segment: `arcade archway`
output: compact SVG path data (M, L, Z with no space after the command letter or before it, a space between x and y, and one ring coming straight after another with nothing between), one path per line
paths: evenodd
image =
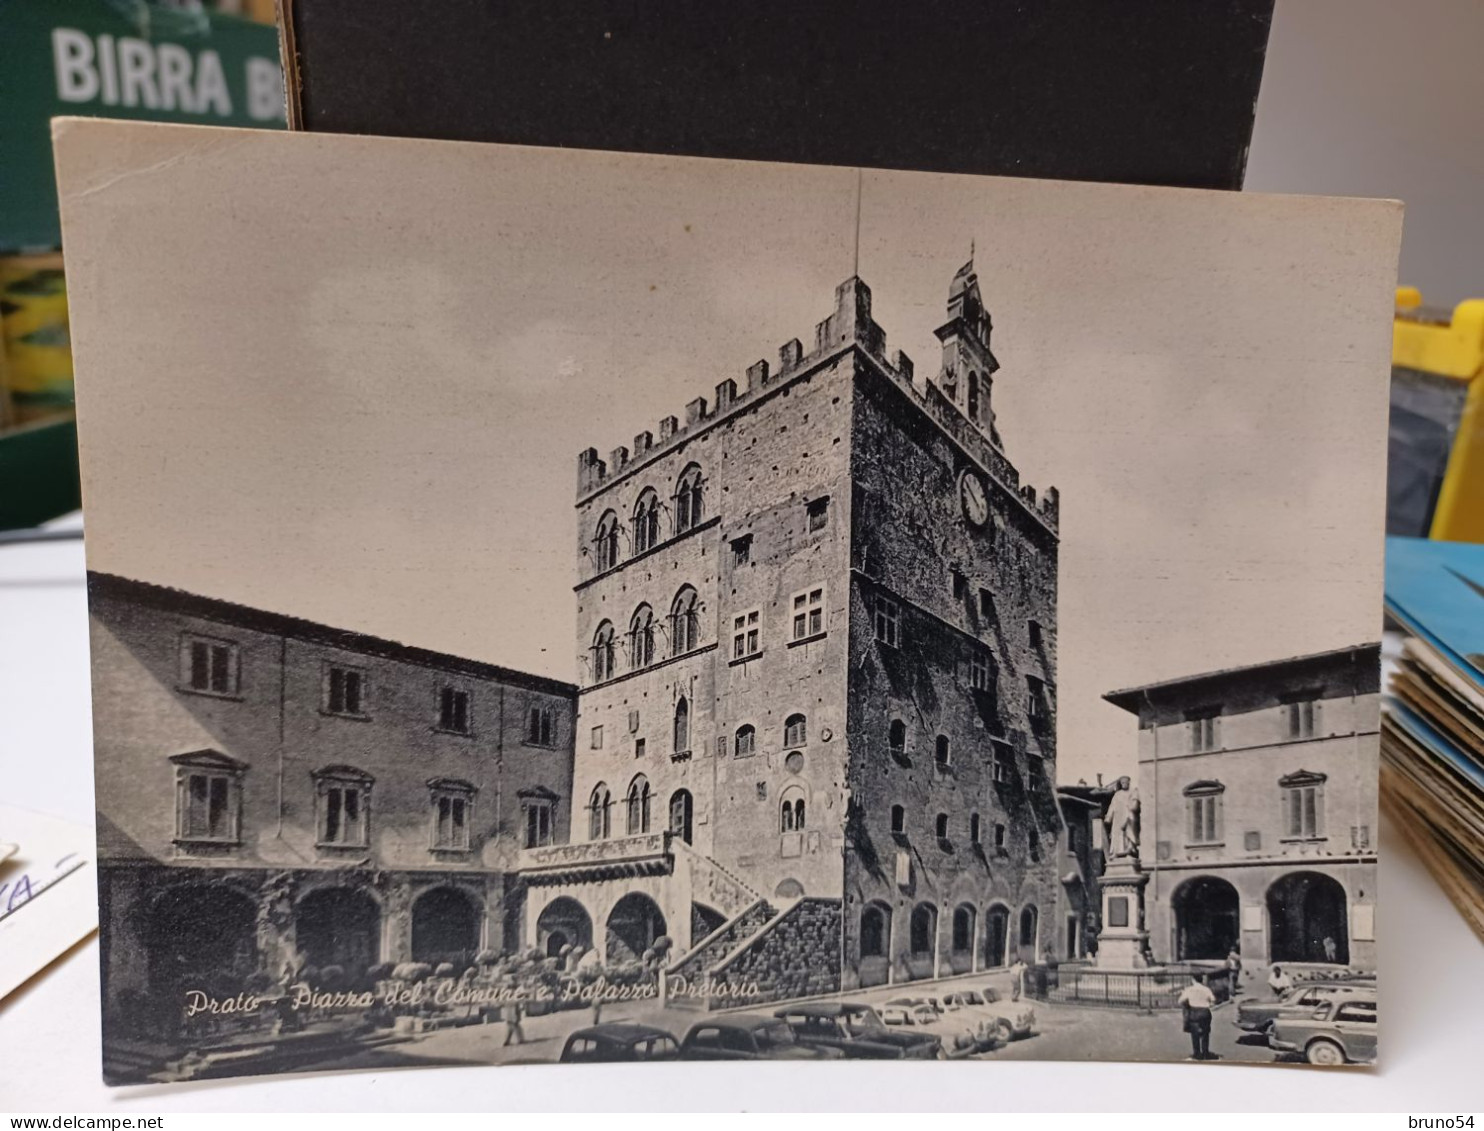
M641 893L631 892L616 903L608 918L605 957L610 964L636 960L642 957L658 938L666 934L666 921L660 909L653 899Z
M1282 877L1269 888L1267 895L1271 961L1282 962L1348 964L1348 900L1343 886L1331 876L1315 872L1296 872Z
M1202 876L1189 879L1176 888L1172 898L1175 927L1175 959L1180 960L1224 959L1240 943L1240 902L1238 893L1231 883L1217 877Z
M438 887L421 894L412 904L412 956L414 961L434 964L451 963L461 971L471 965L479 949L480 926L478 909L470 897L461 891L446 887Z
M564 946L581 947L584 951L592 947L592 920L586 909L575 899L568 897L557 897L543 909L537 919L537 945L550 957L558 956Z

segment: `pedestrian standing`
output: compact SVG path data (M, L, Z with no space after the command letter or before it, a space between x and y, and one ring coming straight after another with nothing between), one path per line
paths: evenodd
M1233 946L1228 954L1226 963L1229 974L1230 993L1234 996L1240 990L1240 979L1242 971L1242 961L1236 946Z
M1019 956L1009 969L1012 980L1012 1001L1019 1001L1025 989L1025 979L1027 967L1023 960Z
M1325 936L1322 943L1327 963L1336 963L1338 951L1336 940L1330 936Z
M1293 987L1293 980L1277 965L1273 965L1268 981L1268 985L1276 998L1280 998Z
M504 1014L507 1027L503 1044L507 1047L513 1045L522 1045L525 1040L522 1023L524 1014L523 1003L518 1000L514 1000L505 1005Z
M1205 984L1201 974L1192 974L1190 984L1182 991L1177 1000L1182 1007L1185 1031L1191 1036L1193 1060L1202 1061L1216 1059L1210 1052L1209 1041L1215 996Z

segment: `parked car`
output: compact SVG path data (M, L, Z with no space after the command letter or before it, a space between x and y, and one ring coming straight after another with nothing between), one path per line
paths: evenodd
M1370 995L1374 997L1376 990L1375 982L1336 982L1305 983L1287 990L1276 1000L1245 999L1238 1003L1233 1022L1237 1027L1250 1032L1267 1033L1274 1023L1283 1019L1310 1015L1320 1005L1336 999Z
M940 1014L930 1003L923 999L903 997L893 999L883 1004L880 1010L881 1019L889 1025L894 1024L911 1024L920 1025L929 1024L938 1020Z
M961 990L945 995L943 999L945 1006L951 1009L957 1009L990 1004L979 991L971 990Z
M1277 1052L1301 1054L1311 1064L1328 1066L1349 1063L1369 1063L1375 1060L1378 1022L1376 997L1373 990L1370 996L1334 997L1314 1008L1308 1017L1281 1017L1269 1032L1268 1045Z
M800 1043L811 1046L838 1049L847 1058L886 1059L943 1059L945 1055L941 1039L935 1035L889 1029L873 1008L860 1003L817 1003L785 1007L774 1015L787 1022Z
M1001 996L998 990L992 987L986 987L979 991L986 1004L993 1004L1001 1000Z
M631 1062L676 1060L680 1054L679 1044L673 1034L659 1028L641 1024L616 1022L601 1024L573 1032L566 1041L560 1059L564 1063Z
M759 1014L736 1014L711 1018L693 1025L681 1043L680 1057L689 1060L818 1059L839 1059L845 1055L839 1049L801 1044L789 1024L780 1018Z

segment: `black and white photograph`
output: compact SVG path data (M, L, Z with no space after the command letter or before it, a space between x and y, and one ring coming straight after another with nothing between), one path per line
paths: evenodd
M71 119L55 125L87 522L105 1081L116 1085L419 1066L723 1060L1114 1060L1369 1065L1377 1059L1377 805L1388 359L1402 209L1394 203L346 136L285 134Z

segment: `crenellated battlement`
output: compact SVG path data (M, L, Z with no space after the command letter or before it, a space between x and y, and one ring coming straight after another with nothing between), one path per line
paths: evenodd
M713 402L699 396L685 406L684 419L668 415L658 422L657 433L647 430L635 436L632 446L615 448L605 461L594 447L579 453L577 494L579 501L642 464L648 463L722 418L742 410L824 359L851 345L861 350L922 410L1003 488L1006 494L1054 532L1059 516L1059 495L1053 486L1038 499L1035 489L1020 483L1018 472L1000 447L990 414L989 435L965 415L952 388L945 390L942 378L917 382L913 360L899 349L888 360L885 331L872 318L870 288L855 275L836 286L834 311L814 327L813 349L806 355L798 338L787 341L777 350L777 368L765 357L746 367L741 383L731 377L715 385ZM988 384L985 380L985 410L987 415ZM955 295L965 271L955 281ZM991 360L990 372L999 366ZM970 273L967 284L975 285Z

